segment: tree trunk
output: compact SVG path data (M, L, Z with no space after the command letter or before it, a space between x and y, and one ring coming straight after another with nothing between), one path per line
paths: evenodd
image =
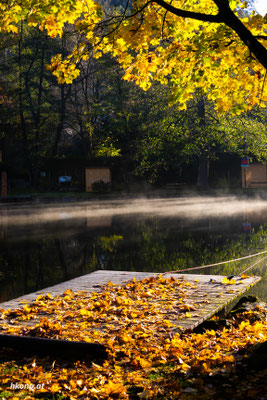
M23 83L22 74L23 70L22 61L22 52L23 30L23 24L21 21L20 34L20 35L18 43L18 99L19 107L20 125L22 137L23 149L24 160L26 161L26 167L28 168L29 176L30 178L31 176L30 172L31 168L31 164L29 155L28 140L26 125L25 115L24 114L23 91Z
M209 159L204 157L200 157L199 160L198 170L197 187L201 189L205 189L208 188L209 184Z
M209 185L209 160L208 155L205 155L206 151L206 149L201 150L203 153L199 158L197 185L198 189L207 189ZM206 125L205 100L203 94L198 101L197 103L197 107L199 120L199 128L200 130L205 129Z
M67 97L68 97L70 93L70 88L65 94L65 86L63 83L60 87L60 91L61 95L60 99L59 120L57 125L56 134L53 145L52 150L52 157L56 157L58 154L58 150L64 126L64 124L66 116L66 105Z

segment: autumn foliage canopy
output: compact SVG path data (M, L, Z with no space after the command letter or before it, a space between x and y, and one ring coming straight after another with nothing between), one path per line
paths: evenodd
M0 2L1 18L1 32L18 33L22 22L46 31L51 38L61 37L66 30L71 31L76 39L70 42L70 54L64 60L60 54L52 58L50 68L60 83L71 83L79 74L79 63L91 56L100 57L105 53L109 53L116 58L125 72L123 79L133 81L146 91L154 80L170 84L172 91L172 101L179 101L180 108L186 108L186 102L192 97L196 90L203 90L209 98L216 101L216 106L219 111L226 111L230 109L241 111L256 104L263 105L267 98L267 91L265 83L267 60L266 37L267 18L246 9L246 2L242 0L193 0L151 1L141 0L129 1L125 8L107 8L92 0L45 0L41 1L23 0L24 1Z

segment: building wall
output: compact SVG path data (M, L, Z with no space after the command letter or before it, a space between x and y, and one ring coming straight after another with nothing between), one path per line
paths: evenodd
M267 187L267 165L265 164L251 164L247 167L243 167L241 168L242 178L242 188L254 188Z
M85 184L86 192L88 192L92 191L92 185L94 182L101 181L101 180L106 183L110 183L111 181L111 177L110 168L100 168L95 167L97 168L86 168L85 171Z

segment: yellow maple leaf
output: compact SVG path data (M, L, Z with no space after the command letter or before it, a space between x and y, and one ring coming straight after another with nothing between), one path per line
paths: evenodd
M57 383L53 383L53 385L49 388L50 392L54 393L58 392L61 388L61 386Z
M210 368L206 362L205 361L202 365L202 369L201 367L203 373L205 373L210 372Z
M246 321L242 321L239 326L239 330L241 331L246 327L247 327L249 323Z
M24 312L28 313L32 310L31 309L28 305L25 305L23 309L24 311Z
M137 361L142 368L146 368L150 366L151 364L150 362L141 357L137 357Z
M231 285L236 283L236 280L234 279L230 279L230 280L226 277L224 277L222 281L222 284L228 285L231 284Z
M124 342L126 343L130 341L131 341L132 337L128 334L126 333L124 333L120 335L120 339Z
M114 397L119 398L125 396L126 396L126 389L122 383L108 381L108 383L103 387L101 391L106 396L110 396L109 399L111 396Z
M190 367L187 363L182 363L180 367L183 371L186 371L191 368Z
M7 28L8 31L14 33L18 33L18 28L14 25L9 25Z
M63 294L64 296L69 295L73 295L73 291L70 289L69 289L65 290L65 292Z
M233 355L229 355L231 356L225 356L223 360L225 362L231 362L231 363L235 362L235 359Z

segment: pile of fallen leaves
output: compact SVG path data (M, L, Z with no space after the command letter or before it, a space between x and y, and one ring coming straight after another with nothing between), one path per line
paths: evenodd
M261 382L266 380L266 371L254 372L253 379L248 386L248 372L245 367L246 355L255 343L265 341L267 337L267 328L266 319L256 319L254 311L235 315L229 328L222 328L218 330L208 330L201 334L190 332L184 333L179 328L179 321L189 317L200 305L190 303L186 296L185 288L194 285L183 280L159 276L137 281L133 280L124 286L108 283L100 293L76 292L66 290L62 296L43 295L20 309L2 311L1 333L16 334L49 338L101 343L107 347L108 357L103 363L82 361L70 362L51 358L26 358L18 360L11 352L12 358L6 356L6 361L0 362L0 398L27 399L128 399L193 399L257 398L261 397ZM257 311L266 316L266 310L259 307ZM17 382L16 390L12 389Z

